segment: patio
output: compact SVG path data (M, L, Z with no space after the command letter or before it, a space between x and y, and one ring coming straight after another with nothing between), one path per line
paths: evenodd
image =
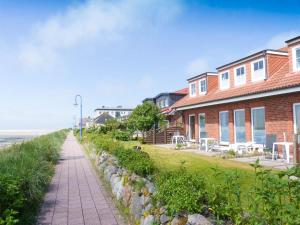
M228 160L245 163L248 164L253 163L258 159L260 160L260 164L265 167L273 169L284 170L292 167L295 165L292 163L287 163L286 160L280 159L274 160L267 158L264 157L266 156L240 156L242 157L227 158ZM175 149L175 145L173 144L158 144L160 145L155 145L155 146L163 148L171 149L175 151L186 152L194 153L197 154L205 156L216 157L220 157L224 156L224 153L215 151L210 151L206 152L205 150L200 150L196 147L195 146L191 147L187 147L183 149Z

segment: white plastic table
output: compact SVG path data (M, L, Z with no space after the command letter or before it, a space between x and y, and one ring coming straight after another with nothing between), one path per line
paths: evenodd
M273 143L272 156L272 160L274 160L275 152L275 146L278 145L276 146L282 145L280 146L285 146L286 155L287 159L287 163L290 163L290 157L289 146L294 144L291 142L275 142Z
M214 141L217 139L213 138L200 138L200 145L199 150L201 147L201 141L203 140L205 144L205 151L208 152L209 151L208 146L208 141Z
M173 136L172 137L172 144L176 143L175 144L177 145L179 143L184 143L185 141L185 137L182 135L175 135Z

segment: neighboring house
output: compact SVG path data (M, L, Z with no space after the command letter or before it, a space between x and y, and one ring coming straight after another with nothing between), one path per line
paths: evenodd
M188 94L188 88L184 88L177 91L173 92L171 92L161 93L156 96L152 98L147 98L142 101L145 102L151 102L155 104L160 108L162 113L166 115L168 122L168 123L172 124L181 123L182 125L182 119L181 113L177 113L171 108L174 103L181 99Z
M90 117L85 117L87 118L82 118L82 126L83 128L87 128L91 126L92 125L93 119ZM79 119L78 126L79 128L80 126L80 121Z
M94 118L93 124L96 126L100 126L105 124L105 122L109 120L114 119L114 117L113 117L106 112L103 113L98 116L99 117Z
M221 141L230 143L251 142L262 144L267 144L268 140L284 141L284 137L288 141L293 141L293 133L300 133L300 36L286 41L286 46L278 50L267 49L247 56L219 67L217 68L217 72L208 72L188 79L189 90L189 94L175 103L172 108L178 112L182 112L184 117L185 132L191 140L197 141L202 137L214 137Z
M103 106L100 108L98 108L94 110L94 119L105 113L112 117L112 118L122 120L128 118L131 113L132 113L133 109L127 108L123 108L122 106L114 107L107 107Z

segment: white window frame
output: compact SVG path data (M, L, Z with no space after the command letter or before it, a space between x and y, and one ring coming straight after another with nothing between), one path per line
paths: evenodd
M198 133L199 139L200 141L201 136L200 135L201 131L200 130L200 116L203 115L204 115L205 121L205 131L206 129L206 114L204 113L199 113L198 116L198 129L199 135Z
M221 72L219 76L221 77L219 77L220 79L220 88L221 90L228 89L230 86L230 74L228 69L227 71L225 71ZM223 84L222 75L226 73L228 73L228 84L226 85Z
M195 122L194 126L195 124L196 126L196 118L195 114L190 114L189 117L189 140L191 141L195 141L195 139L192 139L191 136L191 132L190 119L193 115L195 119L194 124ZM195 131L196 133L196 129L195 127ZM195 137L196 139L196 135L195 133Z
M246 131L246 118L245 109L237 109L233 111L234 119L234 139L235 143L237 143L236 138L236 117L235 112L240 111L244 111L245 119L245 137L247 142Z
M205 95L207 92L207 79L205 78L201 78L203 79L200 79L198 83L199 89L199 94L201 95ZM201 91L201 82L204 81L205 81L205 91Z
M245 65L241 65L234 68L234 82L235 86L242 85L246 83L246 67ZM238 82L237 75L237 69L241 69L239 68L244 68L244 77L242 81L243 82Z
M196 84L196 82L193 82L189 84L189 93L190 97L195 97L196 95L197 90L196 89L197 89ZM192 85L195 85L195 92L193 94L192 91Z
M292 58L293 66L293 72L295 72L300 71L300 65L298 69L297 67L296 56L296 52L299 48L300 50L300 45L298 45L292 48L292 56L293 60Z
M294 134L297 134L296 119L296 106L299 106L300 104L300 103L294 103L293 106L293 120Z
M252 82L259 81L266 79L266 67L265 58L263 57L264 58L260 58L251 62L251 80ZM263 70L263 76L259 77L255 77L255 73L258 73L254 71L254 64L260 61L263 61L263 67L262 72Z
M230 135L229 120L229 115L230 117L229 112L230 111L227 110L223 111L219 111L219 136L220 142L224 142L223 143L227 141L222 141L221 139L222 135L221 130L221 115L220 117L221 113L223 113L227 112L228 114L228 129L229 135L228 133L229 137L229 141L227 142L230 142Z
M264 112L265 129L265 139L266 137L266 119L265 121L266 115L266 111L264 106L260 106L262 107L257 107L251 108L251 128L252 142L254 142L254 137L253 132L254 134L253 124L254 120L253 119L253 110L258 109L264 109L265 114Z

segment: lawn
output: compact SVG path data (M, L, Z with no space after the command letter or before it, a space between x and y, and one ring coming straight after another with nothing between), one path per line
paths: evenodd
M151 145L142 145L142 150L148 153L153 160L160 171L173 171L179 169L183 162L186 169L190 172L196 173L206 178L208 182L212 182L213 183L217 181L213 169L217 167L220 171L237 172L240 177L241 186L244 194L247 194L251 185L254 181L254 169L248 164L234 161L217 157L212 157L184 151L180 150L173 150ZM139 144L136 142L123 142L128 147L130 147ZM244 204L247 198L243 197Z

